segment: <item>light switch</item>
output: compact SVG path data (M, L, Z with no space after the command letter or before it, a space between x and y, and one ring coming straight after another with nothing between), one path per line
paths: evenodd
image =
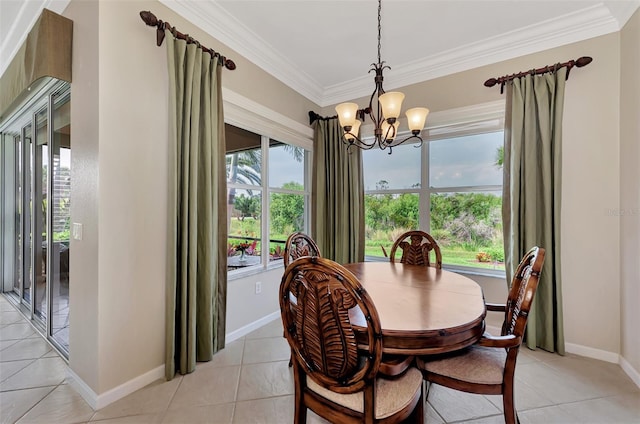
M73 223L72 230L72 235L73 239L78 240L82 240L83 236L83 225L80 223Z

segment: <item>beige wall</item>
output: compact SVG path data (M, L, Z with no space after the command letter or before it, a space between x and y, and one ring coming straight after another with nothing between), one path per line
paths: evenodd
M640 300L640 231L640 65L640 10L638 10L623 29L621 33L621 82L620 115L621 140L620 159L621 163L620 178L620 210L626 213L619 217L621 229L621 330L622 336L621 351L622 357L640 374L640 332L638 328L638 304Z
M237 71L223 71L223 86L306 125L307 110L319 108L215 40L206 35L157 2L86 2L74 0L64 14L74 20L74 73L72 111L72 135L74 179L72 221L84 223L84 240L73 242L74 255L71 266L71 367L98 395L164 364L164 305L167 150L166 119L167 109L165 49L155 47L155 31L143 24L137 13L146 9L237 61ZM620 352L620 314L607 312L620 310L620 220L606 213L620 204L619 188L621 151L618 120L620 103L620 34L613 34L407 87L406 107L423 104L436 111L502 99L498 88L488 89L482 85L485 79L585 55L594 56L594 62L586 68L573 71L567 86L564 123L563 210L563 284L566 342L608 352ZM240 329L254 316L238 313L252 309L257 317L277 310L278 271L229 281L228 332ZM626 152L639 135L630 122L623 129ZM256 280L263 281L263 296L253 294L253 287ZM629 358L638 356L637 340L629 348ZM637 280L630 274L628 288L637 290ZM630 75L636 65L625 62L623 71ZM499 284L497 298L505 282L483 281L483 285ZM627 301L627 310L637 307L637 299ZM626 191L637 193L637 184ZM628 241L637 244L637 233ZM633 322L626 316L627 328ZM332 114L330 107L321 113Z
M99 241L98 227L99 221L98 179L99 141L99 114L97 98L99 93L98 54L98 2L72 2L63 14L74 21L73 58L72 70L73 80L71 87L71 115L72 129L71 133L72 165L71 218L73 223L83 223L83 241L72 240L70 260L70 322L69 331L70 367L84 382L96 391L100 379L98 365L100 358L99 329L99 265L98 261Z

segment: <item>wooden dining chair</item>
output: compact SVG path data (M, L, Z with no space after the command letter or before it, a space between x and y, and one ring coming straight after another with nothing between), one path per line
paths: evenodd
M441 269L442 267L442 256L440 248L434 238L429 234L423 231L417 230L413 230L404 233L396 239L390 251L389 258L391 262L395 262L396 253L400 247L402 252L400 262L405 264L414 265L432 266ZM435 254L435 260L433 263L430 258L432 250Z
M295 232L288 236L285 246L284 257L284 267L286 268L291 262L300 257L305 256L321 256L320 250L314 240L306 234L302 232Z
M379 376L379 368L382 356L382 343L380 319L371 298L354 275L336 262L321 257L303 257L291 263L286 269L280 285L280 308L286 338L293 352L295 392L294 423L306 423L307 408L333 423L395 423L405 420L412 423L424 423L424 408L421 372L413 366L397 378L389 379ZM349 320L349 310L358 306L366 319L367 328L358 328L364 338L356 342L356 330ZM297 303L293 309L290 304L290 293L294 293Z
M283 261L285 269L290 263L299 258L305 256L321 256L319 248L313 239L308 235L302 232L295 232L290 234L286 241ZM291 295L291 306L294 307L296 303L295 296ZM293 363L292 358L289 359L289 367L292 367Z
M534 247L525 254L514 275L507 300L505 305L487 304L487 310L505 313L500 337L494 337L486 332L478 343L460 352L443 356L421 357L417 359L418 367L422 369L424 378L429 382L466 392L480 394L502 395L505 421L508 424L519 422L514 400L514 376L517 356L521 345L527 323L528 314L537 289L538 283L544 260L545 252L544 248Z

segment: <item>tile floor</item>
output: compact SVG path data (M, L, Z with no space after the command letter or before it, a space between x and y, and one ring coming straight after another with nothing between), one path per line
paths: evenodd
M293 395L292 373L288 367L289 348L282 336L281 322L277 320L236 341L232 342L210 362L199 364L195 372L168 382L160 380L98 411L93 411L66 382L66 364L4 298L0 295L0 423L126 423L130 424L173 423L291 423L293 414ZM640 423L640 390L617 365L570 355L564 357L524 348L520 355L516 375L517 404L521 423ZM426 411L427 423L502 423L501 397L464 394L432 385ZM309 412L309 424L326 423Z

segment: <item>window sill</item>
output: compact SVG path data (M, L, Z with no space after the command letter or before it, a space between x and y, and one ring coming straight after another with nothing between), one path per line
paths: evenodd
M503 279L506 279L506 274L504 270L494 270L481 268L465 267L449 265L443 265L443 269L448 271L455 272L461 274L487 277ZM371 262L385 262L389 260L388 258L377 257L373 256L367 256L364 261Z
M501 270L495 270L479 268L464 267L460 267L443 265L443 269L461 274L468 275L480 276L494 278L506 279L506 275L505 271Z
M242 269L231 270L227 272L227 281L231 281L238 280L255 275L264 273L279 269L284 271L282 262L272 262L274 263L269 263L266 267L262 264L256 265Z

